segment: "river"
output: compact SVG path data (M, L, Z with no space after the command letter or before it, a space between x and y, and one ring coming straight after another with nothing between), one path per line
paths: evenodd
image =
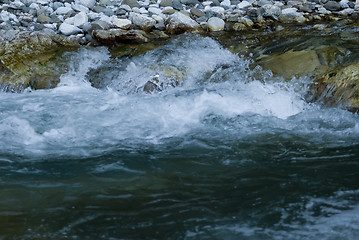
M251 59L232 54L212 38L193 35L184 35L170 41L163 46L134 57L112 58L106 48L82 48L75 52L68 53L70 71L62 75L60 83L54 89L36 90L27 89L21 94L0 92L0 239L249 239L323 239L355 240L359 233L359 122L357 115L336 107L326 107L319 101L308 103L306 99L312 79L305 77L288 82L258 68L251 68ZM152 81L157 87L144 91L147 81Z

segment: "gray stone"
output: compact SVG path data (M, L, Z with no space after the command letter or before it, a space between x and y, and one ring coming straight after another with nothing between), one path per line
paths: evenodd
M179 0L173 0L172 5L173 8L177 10L182 10L184 6L183 5Z
M106 8L102 6L95 6L93 9L94 12L99 13L104 12Z
M61 2L54 2L53 5L53 9L56 10L60 7L64 7L64 4Z
M52 19L49 17L44 15L40 15L39 17L38 15L37 22L39 23L43 23L41 24L48 23L52 23Z
M220 13L210 10L206 12L206 17L208 18L215 17L222 18L222 15Z
M132 8L136 7L140 8L141 7L139 3L135 0L123 0L122 3L122 5L127 5L131 7Z
M200 17L205 16L205 13L202 11L196 8L192 8L190 11L191 14L196 17Z
M109 8L105 8L105 10L103 12L105 15L110 17L114 15L115 14L113 10Z
M273 4L271 1L267 0L261 0L259 1L258 2L258 6L262 7L263 6L269 4L269 5L273 5Z
M173 0L161 0L160 4L158 5L161 7L167 7L172 6L172 4Z
M73 25L71 25L66 23L62 23L59 28L59 30L62 34L67 35L67 36L76 34L81 32L81 29Z
M215 17L213 17L209 19L208 22L207 21L209 31L220 31L224 30L225 23L221 18Z
M38 17L42 15L47 16L49 16L49 12L45 9L43 8L39 8L38 10L37 8L36 15Z
M301 11L310 13L313 12L314 8L315 10L315 5L311 4L304 4L300 6L299 7L299 8Z
M328 2L324 4L324 8L330 11L339 11L341 8L340 4L338 2L334 1L328 1Z
M131 12L130 15L130 19L134 25L135 25L139 27L144 30L149 30L155 26L156 22L153 18L148 17L137 13Z
M75 4L79 4L88 8L91 9L95 6L96 2L96 0L75 0Z
M220 2L217 0L212 0L212 3L209 5L213 7L214 6L220 6Z
M97 21L91 23L91 29L94 30L106 30L110 28L111 26L110 24L106 22L101 20L97 20Z
M266 4L261 7L260 8L260 14L264 17L270 17L274 19L278 19L278 17L281 13L281 9L278 7L270 4Z
M189 17L181 13L177 12L173 14L165 21L166 28L168 33L173 34L177 33L190 32L197 32L199 28L200 27L198 23Z
M175 9L165 9L167 10L163 10L162 13L168 15L170 15L178 11L174 10Z
M194 6L200 2L197 0L180 0L181 3L186 5L187 6Z

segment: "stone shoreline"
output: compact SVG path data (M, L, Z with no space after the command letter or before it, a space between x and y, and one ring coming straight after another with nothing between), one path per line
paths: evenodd
M24 31L52 31L57 34L76 39L82 45L91 44L110 45L114 42L132 42L136 43L147 42L152 38L165 38L169 35L185 32L212 32L225 30L238 31L266 26L275 23L297 23L301 24L309 22L328 20L338 20L342 18L357 18L359 9L359 1L345 0L338 1L318 0L291 0L287 1L257 0L211 0L207 1L189 0L146 0L142 1L132 0L61 0L57 1L49 0L0 0L0 29L2 33L9 30Z

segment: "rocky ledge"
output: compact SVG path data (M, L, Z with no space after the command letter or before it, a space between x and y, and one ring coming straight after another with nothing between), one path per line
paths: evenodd
M272 24L276 22L285 23L303 23L318 20L334 20L344 17L352 16L356 17L359 6L359 1L347 0L334 1L322 0L284 0L279 1L269 0L211 0L207 1L197 0L103 0L61 0L57 1L49 0L0 0L0 29L7 30L34 31L49 29L66 36L75 36L82 45L95 41L97 36L104 36L104 30L117 29L124 30L139 30L148 32L161 31L161 35L181 33L186 31L193 32L203 31L240 30ZM140 32L140 42L144 39ZM130 40L124 36L125 41ZM112 30L110 38L114 34ZM117 36L117 40L122 39ZM131 35L133 40L133 31ZM99 35L98 31L102 31Z

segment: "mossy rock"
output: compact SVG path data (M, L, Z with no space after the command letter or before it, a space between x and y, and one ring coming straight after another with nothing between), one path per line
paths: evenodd
M359 63L354 63L332 71L314 80L313 88L315 91L315 100L321 99L326 105L331 106L341 106L349 110L358 112L359 108Z
M50 88L56 86L59 80L60 75L67 71L67 64L60 58L65 51L73 50L79 47L77 40L60 36L52 31L34 32L4 31L0 31L0 83L8 85L21 86L25 88L29 86L35 89Z

